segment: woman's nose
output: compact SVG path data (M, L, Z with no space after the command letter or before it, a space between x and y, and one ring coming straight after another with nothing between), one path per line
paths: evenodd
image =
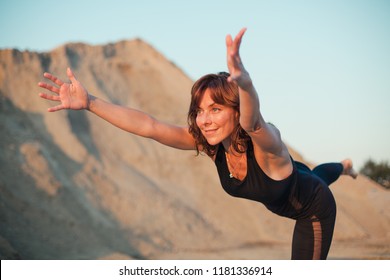
M201 118L201 123L205 126L206 126L212 123L211 115L207 112L203 112Z

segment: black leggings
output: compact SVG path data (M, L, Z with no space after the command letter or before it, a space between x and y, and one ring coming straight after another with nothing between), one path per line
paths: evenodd
M294 230L292 246L292 259L326 259L331 245L335 223L336 213L336 205L332 194L328 186L339 178L343 171L343 167L341 163L326 163L313 168L312 173L322 179L325 184L322 184L318 191L318 194L314 202L316 209L316 214L307 219L297 220Z

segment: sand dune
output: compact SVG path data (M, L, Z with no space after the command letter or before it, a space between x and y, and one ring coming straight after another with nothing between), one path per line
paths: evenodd
M130 135L112 126L88 112L79 111L47 113L50 102L41 100L37 95L40 89L36 86L44 71L51 71L65 80L65 68L69 65L91 93L112 102L143 110L162 120L185 125L192 81L181 70L141 39L99 46L80 44L68 44L46 53L39 53L5 49L0 52L0 259L245 259L289 259L293 222L270 213L260 204L230 197L220 187L216 170L212 162L204 156L196 157L194 152L177 151L149 140ZM345 177L332 186L339 207L333 246L329 254L329 259L390 259L390 229L389 192L362 175L356 181ZM299 153L291 149L292 156L305 160Z

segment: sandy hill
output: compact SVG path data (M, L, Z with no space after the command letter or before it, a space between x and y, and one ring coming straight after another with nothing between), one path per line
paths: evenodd
M126 133L85 111L66 111L47 113L50 102L39 99L37 82L41 80L43 71L49 71L66 80L65 69L69 65L91 93L107 100L140 109L168 122L185 124L192 82L184 73L149 45L140 39L99 46L80 44L68 44L46 53L40 53L7 49L0 52L0 259L133 259L289 259L293 222L270 213L260 204L230 197L220 187L214 164L204 156L196 157L194 152L178 151ZM361 175L356 181L345 177L332 186L338 205L338 216L333 245L328 258L390 258L390 227L389 192ZM298 153L291 151L295 157L300 158Z

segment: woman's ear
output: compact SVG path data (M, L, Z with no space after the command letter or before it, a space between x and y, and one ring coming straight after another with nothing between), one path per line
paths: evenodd
M237 109L237 112L235 109L235 118L237 121L238 123L240 119L240 113Z

